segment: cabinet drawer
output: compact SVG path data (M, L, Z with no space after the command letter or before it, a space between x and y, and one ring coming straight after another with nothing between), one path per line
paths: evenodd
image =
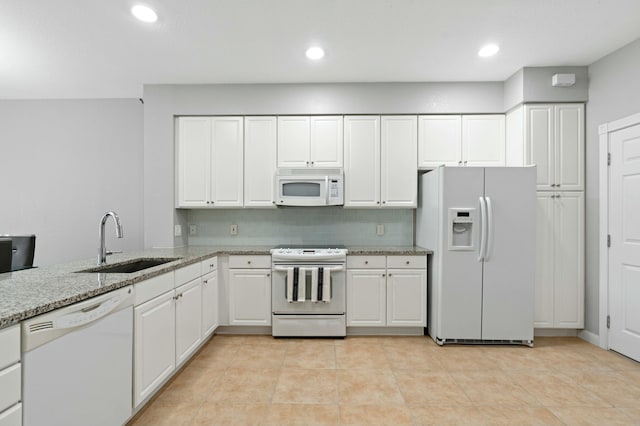
M201 261L201 275L204 275L216 270L217 268L217 257L212 257Z
M0 426L22 426L22 404L17 404L3 412L0 412Z
M20 325L15 325L0 331L0 369L4 368L17 362L20 360Z
M190 281L194 280L202 275L201 270L201 263L199 262L175 270L175 286L177 287Z
M172 272L165 274L134 284L134 305L136 306L146 302L161 294L162 294L174 288L174 272Z
M381 268L385 268L386 256L347 256L347 269L358 269Z
M271 269L271 256L249 255L240 255L238 256L229 256L229 268L266 268Z
M17 363L12 366L0 371L0 412L20 401L21 395L21 364Z
M387 268L406 269L426 269L426 256L423 255L419 256L387 256Z

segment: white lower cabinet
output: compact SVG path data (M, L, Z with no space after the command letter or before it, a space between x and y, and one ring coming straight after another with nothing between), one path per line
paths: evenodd
M219 292L218 285L217 270L207 274L202 277L202 338L204 339L211 335L219 325L218 290Z
M271 269L233 269L229 268L229 321L230 325L252 325L267 326L271 325Z
M347 256L347 326L362 327L390 326L399 327L426 327L427 292L426 276L426 256Z
M0 426L19 426L22 422L21 391L21 342L20 325L15 325L0 331Z
M18 403L9 408L4 411L0 412L0 426L22 426L22 407L21 403Z
M176 350L175 329L175 308L174 291L172 290L134 308L134 406L137 406L155 391L175 370L175 354Z
M175 351L176 363L177 367L184 362L192 354L202 341L202 292L201 279L198 278L175 289L176 339Z

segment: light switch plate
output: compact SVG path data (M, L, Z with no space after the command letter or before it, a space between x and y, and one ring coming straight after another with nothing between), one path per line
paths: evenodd
M383 236L385 232L384 225L382 224L378 224L376 228L376 235L381 236Z
M235 224L231 224L230 227L230 234L233 235L237 235L238 231L238 226Z
M189 235L191 236L195 236L197 233L197 225L193 224L189 224Z
M177 224L174 227L174 236L178 237L182 235L182 230L181 225Z

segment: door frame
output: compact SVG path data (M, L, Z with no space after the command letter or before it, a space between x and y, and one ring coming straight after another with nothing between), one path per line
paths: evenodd
M609 253L607 245L607 237L609 233L608 225L609 221L608 213L609 209L609 167L608 163L609 143L609 133L640 124L640 112L618 120L603 124L598 127L599 139L599 334L597 342L601 348L609 349L609 331L607 327L607 317L609 314Z

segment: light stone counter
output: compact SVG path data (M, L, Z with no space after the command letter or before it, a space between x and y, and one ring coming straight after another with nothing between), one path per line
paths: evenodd
M191 247L182 248L152 249L109 256L108 263L112 264L140 258L177 258L173 261L133 273L80 273L76 271L95 267L95 259L88 259L56 265L0 274L0 329L41 314L166 273L213 256L234 255L270 255L271 246L225 247ZM418 247L409 246L405 247L348 247L349 255L428 255L432 251Z

